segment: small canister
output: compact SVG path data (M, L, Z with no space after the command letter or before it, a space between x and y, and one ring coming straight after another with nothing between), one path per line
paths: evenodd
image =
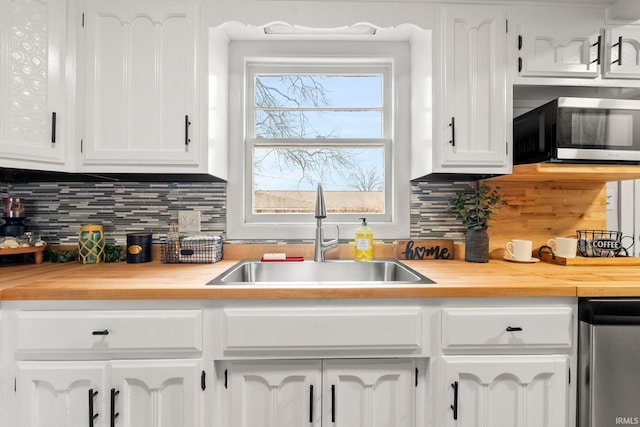
M130 233L126 235L127 239L127 246L126 259L127 263L141 263L150 262L152 259L152 233Z

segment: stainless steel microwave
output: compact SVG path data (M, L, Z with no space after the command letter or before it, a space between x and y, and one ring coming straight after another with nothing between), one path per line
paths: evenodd
M546 162L588 163L640 163L640 100L564 97L560 97L537 108L515 118L513 126L514 164Z

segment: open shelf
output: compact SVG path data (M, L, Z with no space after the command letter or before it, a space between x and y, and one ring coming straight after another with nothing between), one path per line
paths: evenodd
M514 165L512 174L495 177L489 179L490 181L507 182L529 182L533 181L542 182L557 182L562 181L569 182L574 181L607 182L627 180L640 179L640 165L611 165L577 164L538 163L536 164Z

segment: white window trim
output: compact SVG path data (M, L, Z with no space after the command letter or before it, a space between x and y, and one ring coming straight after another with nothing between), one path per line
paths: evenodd
M251 197L246 191L245 179L251 179L251 172L247 167L252 153L247 153L245 116L247 79L246 70L248 63L257 59L276 61L280 58L309 58L316 62L329 58L345 57L352 64L368 64L375 60L391 59L393 63L393 88L391 102L394 117L388 134L394 142L392 156L386 156L391 165L385 165L385 174L390 172L390 176L384 176L390 182L394 197L385 206L391 217L390 221L368 220L376 239L400 239L409 237L410 183L410 48L406 42L295 42L270 41L262 42L237 41L231 43L229 52L229 136L230 140L229 165L229 179L227 187L227 238L231 240L308 240L314 238L316 221L311 213L307 218L301 217L290 222L247 222L245 209L247 197ZM332 223L339 227L341 240L350 241L359 225L358 218L329 213L325 221L327 238L335 237Z
M299 73L304 74L316 73L326 67L329 73L360 74L381 74L387 82L384 88L383 99L383 111L382 136L378 138L355 139L349 138L329 138L317 140L311 139L294 139L256 138L255 131L255 113L253 109L246 115L245 144L245 165L253 165L253 147L260 146L289 145L297 142L304 146L310 147L314 145L331 146L378 146L384 149L384 171L392 170L392 155L393 151L391 135L392 115L392 91L393 87L391 74L393 67L389 62L389 58L380 58L365 63L360 58L352 61L342 59L324 58L320 61L313 58L284 58L280 59L281 64L270 63L265 64L263 59L247 59L247 74L246 105L248 110L255 103L253 82L257 74ZM356 217L366 216L369 222L389 222L392 218L392 213L387 210L381 214L342 214L330 213L333 220L343 223L353 222ZM244 213L247 223L277 223L283 220L282 214L255 214L248 208ZM385 178L384 183L385 207L391 206L393 193L392 181ZM245 207L251 207L253 182L245 178ZM309 214L286 214L289 223L306 223L309 218ZM333 62L340 65L334 66L325 65Z

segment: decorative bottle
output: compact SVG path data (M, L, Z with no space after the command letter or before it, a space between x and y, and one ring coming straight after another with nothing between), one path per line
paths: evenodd
M80 228L78 239L78 261L83 264L99 263L104 261L104 253L105 243L103 226L99 224L83 224Z

